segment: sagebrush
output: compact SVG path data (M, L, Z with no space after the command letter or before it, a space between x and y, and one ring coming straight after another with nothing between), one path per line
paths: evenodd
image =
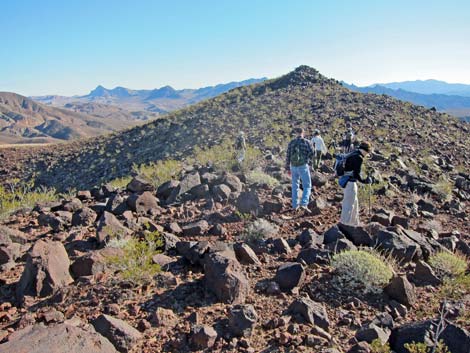
M380 293L389 282L393 276L393 272L391 267L381 255L373 251L359 250L348 250L334 255L331 262L335 275L335 280L340 286L356 291L364 293Z

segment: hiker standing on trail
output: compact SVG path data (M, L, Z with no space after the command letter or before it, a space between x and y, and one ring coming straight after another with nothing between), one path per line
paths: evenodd
M235 148L237 156L237 160L239 164L241 164L245 158L246 148L246 143L244 133L243 131L240 131L235 144Z
M358 192L357 180L358 181L364 184L371 184L372 182L371 177L363 178L361 176L361 168L363 163L363 159L370 153L371 147L368 142L362 142L357 150L353 151L347 158L344 165L344 174L340 179L340 184L344 189L344 195L342 205L342 209L340 221L343 225L358 226L359 224L359 215ZM346 185L344 187L344 180Z
M287 150L286 164L285 168L292 177L292 206L295 211L299 209L309 212L308 205L311 192L311 178L309 164L314 155L313 147L310 141L304 138L304 130L299 127L294 129L294 132L297 136L289 144ZM298 192L300 185L300 180L302 183L303 192L299 208Z
M346 133L344 134L343 139L341 144L343 152L344 153L348 153L352 151L353 149L354 137L354 133L352 129L353 128L349 126L347 129Z
M322 137L321 138L320 132L317 128L314 132L314 136L311 141L313 146L315 150L315 155L313 163L313 168L316 172L320 166L322 158L322 155L327 153L327 148Z

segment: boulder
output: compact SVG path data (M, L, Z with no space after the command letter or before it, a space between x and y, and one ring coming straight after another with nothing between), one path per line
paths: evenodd
M241 192L236 201L236 205L237 209L240 213L257 213L260 207L260 202L258 194L254 191L248 191L246 192Z
M247 278L243 271L242 267L236 258L234 253L229 251L206 253L204 260L205 283L207 288L214 293L221 302L237 304L244 303L249 290L249 283Z
M282 291L289 291L296 287L301 285L305 279L305 271L302 265L299 263L288 262L288 263L283 264L278 268L275 276L275 280L279 285Z
M309 245L310 246L320 246L323 244L324 240L324 236L317 233L312 229L305 229L299 234L298 238L300 245L304 247Z
M251 336L254 326L258 320L258 316L253 306L251 305L238 305L231 308L229 314L229 328L232 335L237 336L247 337Z
M341 238L343 239L338 239L336 242L328 244L324 247L334 253L337 253L348 250L357 250L357 247L349 240L345 238Z
M97 217L97 214L91 209L87 207L84 207L73 214L72 219L72 226L88 226L92 225L95 221Z
M79 257L72 263L71 267L71 271L74 277L88 276L95 275L99 273L105 272L107 268L107 262L110 257L117 257L122 256L123 252L122 249L108 247L100 250L93 251Z
M210 349L214 346L217 336L217 332L211 326L203 325L197 325L192 328L190 341L192 346L196 349L206 350Z
M326 309L324 304L316 302L308 298L303 297L295 300L291 304L287 311L293 315L299 316L308 323L318 326L327 332L329 329L330 323Z
M234 249L236 256L238 260L241 264L249 265L253 264L254 265L261 265L261 263L257 256L253 250L248 244L242 243L240 244L236 244L234 245Z
M298 256L297 259L298 262L304 261L306 264L310 265L315 263L318 264L328 264L330 261L330 251L325 249L313 248L306 248L301 251Z
M311 176L312 184L313 187L315 187L319 188L327 184L328 182L328 180L326 176L318 172L313 172Z
M194 222L182 227L183 233L186 236L196 236L205 234L209 229L210 227L207 221L203 220L199 220L201 221Z
M142 176L135 176L129 183L126 187L130 192L137 193L141 193L147 191L155 191L155 188L151 182L144 177Z
M127 203L131 210L136 212L139 214L150 214L154 210L158 209L158 200L150 191L146 191L141 194L133 194L127 198Z
M134 347L138 340L142 338L142 334L136 329L131 326L124 321L108 315L103 314L91 322L92 324L97 332L98 332L109 340L119 352L128 352Z
M185 175L180 182L179 186L175 189L170 198L174 198L177 199L181 196L187 193L190 193L192 189L200 185L201 184L201 180L199 174L196 172L192 173L190 173Z
M84 207L81 201L77 198L72 198L71 200L67 201L64 202L62 206L62 210L65 211L72 213L77 211Z
M226 174L222 179L222 183L226 185L230 188L232 192L234 192L238 193L242 191L243 187L243 185L239 178L235 175L231 174Z
M0 245L0 265L8 264L13 262L21 256L21 245L17 243L11 243L9 244L4 244Z
M68 285L74 281L70 275L69 270L70 262L66 251L62 243L49 240L37 240L27 254L25 267L16 288L17 299L21 302L25 295L44 297L54 293L59 289Z
M22 244L26 244L28 240L26 234L16 229L14 229L7 227L3 225L0 225L0 244L8 245L11 242Z
M425 285L437 286L441 284L441 280L436 276L433 270L430 265L423 261L417 261L413 277L413 282L418 285L427 286Z
M352 226L346 225L339 223L338 227L341 231L348 239L352 241L354 245L359 246L374 246L374 241L371 236L364 227L360 226Z
M281 211L283 207L283 203L280 201L276 201L266 200L263 204L263 213L269 215L267 214L277 213L281 212Z
M170 197L173 192L179 187L180 182L175 180L171 180L166 182L159 186L157 190L156 195L159 199L166 200Z
M224 184L220 184L215 186L212 188L212 193L215 201L220 202L228 200L232 191L231 191L230 187Z
M362 327L357 331L355 336L358 341L365 341L369 343L377 339L383 344L387 343L391 332L389 329L385 329L376 325L372 323L363 327Z
M67 227L68 223L68 217L64 217L66 211L62 211L62 213L60 216L56 214L48 213L41 213L38 217L38 224L41 226L48 226L55 232L59 232L63 230ZM71 222L72 215L71 213L70 216L70 220Z
M111 213L105 211L100 218L98 224L96 234L97 239L100 244L103 244L111 238L117 237L119 238L123 238L131 234L132 232L131 230L122 225L120 221Z
M428 321L410 323L393 329L389 339L390 348L397 353L409 353L409 351L403 346L407 343L420 342L425 344L429 347L433 346L434 338L434 332L436 332L436 324L430 320L426 320Z
M274 238L273 244L276 252L282 254L288 254L292 251L289 245L285 239L281 238L276 238L275 240Z
M171 328L175 327L178 323L178 318L171 309L167 309L160 307L158 307L152 316L152 321L159 327L164 327Z
M441 334L439 338L444 341L450 352L455 353L470 353L470 333L464 329L450 323L448 323L444 330Z
M22 352L35 353L61 353L65 352L70 353L118 353L113 345L104 337L93 330L93 328L81 328L66 322L53 326L45 326L41 324L30 325L11 334L7 342L0 345L0 353Z
M122 196L122 195L115 193L117 194L112 194L107 203L106 204L106 211L110 212L115 215L121 215L126 211L129 209L127 202L127 198Z
M397 276L393 277L389 284L385 287L384 291L390 298L395 300L404 305L408 306L408 307L412 306L416 303L417 299L416 292L414 286L407 280L406 276Z
M338 239L345 238L345 236L339 228L338 225L334 225L326 231L323 235L324 240L323 243L326 244L335 243Z
M401 234L391 231L387 230L383 230L378 233L377 238L377 244L379 248L386 251L391 253L397 260L404 262L409 262L416 258L418 258L422 255L421 250L417 243L416 243L407 237Z

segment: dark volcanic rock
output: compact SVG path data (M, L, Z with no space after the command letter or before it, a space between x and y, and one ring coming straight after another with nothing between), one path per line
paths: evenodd
M342 233L357 246L372 246L374 242L371 236L364 227L358 226L359 227L350 226L339 223L338 226Z
M17 298L21 301L25 295L44 297L53 293L59 289L68 285L74 281L69 272L70 261L62 243L49 240L37 240L29 251L26 256L26 262L24 270L16 288Z
M318 326L324 330L328 331L330 323L326 309L324 304L316 302L308 298L300 298L295 300L289 307L288 311L293 315L299 315L302 319L311 324Z
M253 250L248 244L243 243L241 244L235 244L234 246L234 250L237 258L240 262L240 263L249 265L252 264L257 265L261 265L261 263L257 256Z
M330 251L325 249L311 248L307 248L302 250L299 254L297 258L297 261L303 261L307 264L310 265L315 263L320 264L327 264L329 263L329 259Z
M275 276L275 280L283 291L288 291L302 284L305 278L305 271L301 264L296 262L295 263L289 262L282 265L278 268Z
M198 325L193 327L190 341L192 346L197 349L201 349L204 350L212 348L214 345L217 337L217 333L211 326L203 325Z
M227 303L239 304L244 303L249 290L249 283L243 271L242 267L236 258L234 253L229 251L224 251L222 252L207 253L204 258L205 282L206 286L215 294L220 301Z
M258 195L255 191L247 191L249 192L244 192L240 193L240 194L236 201L236 206L239 212L244 213L257 213L260 207L260 201Z
M30 325L11 334L8 341L0 346L0 353L22 352L35 353L61 353L65 352L70 353L115 353L117 352L113 345L103 336L95 332L92 328L85 329L66 323L45 327L43 324Z
M253 306L251 305L238 305L230 309L229 316L229 326L231 333L235 336L242 336L247 337L251 336L253 328L259 318Z
M158 200L150 191L146 191L141 194L133 194L127 198L127 203L131 209L139 214L148 214L152 213L152 210L156 210L158 207Z
M108 339L115 347L119 352L127 352L133 348L138 340L142 338L142 334L137 330L128 324L124 321L107 315L102 314L99 317L92 321L92 324L97 332L98 332Z
M201 220L194 223L189 224L183 227L182 226L183 234L186 236L193 236L202 235L206 233L209 229L210 227L207 221L203 220Z
M99 243L103 244L111 238L115 237L122 238L127 236L131 234L131 230L122 225L120 221L112 214L105 211L99 220L96 236Z
M97 214L91 209L87 207L84 207L78 211L73 214L72 219L72 226L88 226L92 225L95 221L97 217Z
M390 298L394 299L400 303L407 306L413 306L416 302L417 298L415 289L413 285L409 282L405 276L399 276L392 278L389 284L385 287L384 291L388 294Z
M147 191L153 191L156 189L155 188L150 181L146 179L142 176L135 176L129 183L126 188L130 191L136 193L141 193Z

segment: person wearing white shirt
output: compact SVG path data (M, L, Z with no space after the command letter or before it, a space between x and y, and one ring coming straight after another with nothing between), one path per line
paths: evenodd
M322 137L320 136L320 132L317 128L314 132L314 136L311 141L313 146L314 146L315 154L313 165L313 169L316 170L320 167L322 156L322 155L327 153L327 148Z

